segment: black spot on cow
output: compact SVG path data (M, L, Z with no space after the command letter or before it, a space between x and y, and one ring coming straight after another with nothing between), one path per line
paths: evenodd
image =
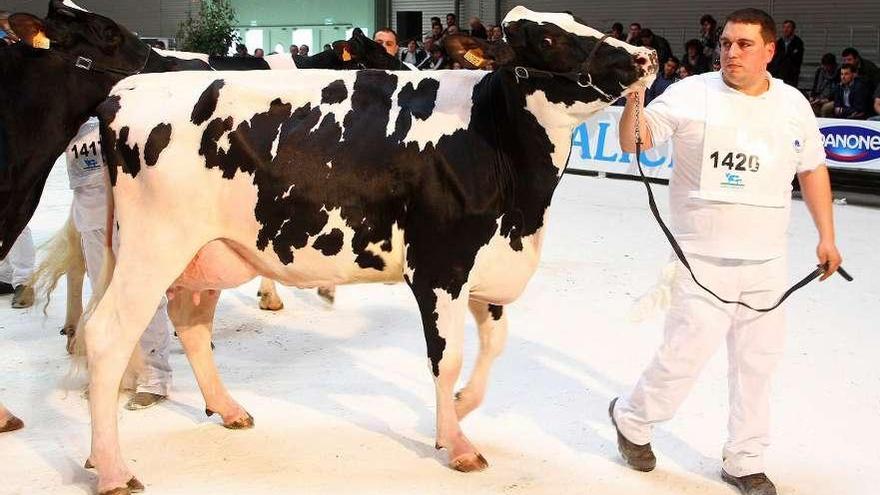
M338 80L331 83L322 90L322 97L321 104L337 104L343 102L348 96L348 92L343 80Z
M343 244L343 232L335 227L328 233L320 235L313 244L313 247L318 250L323 254L327 256L337 255L341 251Z
M219 98L220 90L225 84L224 80L218 79L210 84L203 92L194 106L191 116L191 120L195 125L200 125L206 121L212 116L216 109L217 103Z
M398 141L402 140L410 130L413 117L422 120L427 120L433 112L436 101L437 92L439 87L439 80L428 78L419 82L415 89L411 82L406 83L398 94L397 103L400 109L395 125L395 130L392 136L393 140Z
M117 179L118 167L121 166L122 160L116 149L116 134L111 125L121 107L120 102L120 96L114 95L109 97L97 107L96 112L99 118L99 131L101 136L102 146L102 150L105 155L105 160L111 185L115 186Z
M162 123L153 128L150 133L144 149L144 157L145 163L149 166L155 165L161 152L166 148L170 141L172 128L171 124Z
M494 321L500 320L503 314L503 306L499 305L489 304L488 309Z
M141 165L139 147L137 143L132 146L128 144L130 130L128 126L124 126L120 130L118 139L116 143L116 149L122 159L122 172L129 174L133 179L139 173Z

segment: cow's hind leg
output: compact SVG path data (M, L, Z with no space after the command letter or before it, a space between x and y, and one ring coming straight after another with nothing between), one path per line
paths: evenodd
M502 306L471 300L468 305L478 327L480 345L478 357L470 378L466 386L455 395L456 403L456 412L459 419L463 418L481 404L485 396L491 367L494 361L502 352L506 341L508 330L507 318Z
M437 430L436 447L448 449L449 465L454 469L465 472L482 470L488 466L487 462L477 451L461 430L455 408L454 388L460 372L462 361L463 324L467 299L467 290L463 288L457 297L442 289L434 289L413 287L422 317L431 369L435 383L437 411Z
M194 292L181 288L169 302L168 307L169 316L177 331L181 343L185 351L205 400L207 414L219 413L222 417L224 426L231 429L242 429L252 427L254 423L253 418L233 399L220 379L211 348L211 336L215 311L220 294L219 290L202 291L198 297L199 303L195 304Z
M259 305L260 309L273 311L277 311L283 309L283 303L277 293L277 289L274 281L268 278L263 277L257 294L260 298Z

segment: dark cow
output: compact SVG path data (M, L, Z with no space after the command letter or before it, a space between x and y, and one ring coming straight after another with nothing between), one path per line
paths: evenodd
M91 463L98 467L100 493L127 493L136 482L119 448L116 410L118 387L128 359L164 292L177 292L174 321L210 410L235 421L229 426L251 426L254 420L233 401L218 378L209 345L217 289L236 286L259 274L296 286L405 280L413 291L421 313L429 361L437 392L437 447L447 448L451 467L464 471L480 470L488 464L460 429L453 388L460 371L464 314L469 306L477 313L481 334L489 336L505 318L502 306L516 299L537 267L551 198L566 166L573 127L638 84L649 83L656 69L655 53L604 37L567 14L538 14L518 6L505 17L506 43L491 45L469 37L448 37L446 48L453 58L468 67L498 66L496 72L470 71L408 72L373 71L288 73L183 73L135 76L119 83L99 109L103 147L107 154L120 246L108 287L84 327L89 367L92 426Z

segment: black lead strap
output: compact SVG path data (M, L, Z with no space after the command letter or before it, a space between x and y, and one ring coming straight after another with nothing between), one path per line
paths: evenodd
M777 308L793 293L825 273L828 264L818 265L816 269L785 291L775 304L766 308L755 308L747 303L737 300L728 300L721 297L700 282L695 275L683 251L675 239L670 230L660 216L649 181L643 171L640 159L642 141L641 141L638 109L642 102L638 102L636 109L636 160L640 176L647 191L650 209L652 213L680 262L685 266L696 284L719 301L726 304L736 304L758 312L768 312ZM836 272L849 282L853 281L853 277L840 266Z

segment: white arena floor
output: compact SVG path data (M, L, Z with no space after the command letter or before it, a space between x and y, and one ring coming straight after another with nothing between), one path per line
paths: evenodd
M631 324L629 315L634 299L652 287L670 251L647 208L643 185L633 182L566 175L555 198L541 267L520 300L508 308L512 331L506 351L495 366L486 403L462 424L467 433L491 465L484 473L460 474L445 467L445 453L434 450L434 390L415 303L405 285L341 286L335 307L326 306L312 291L281 289L286 308L277 314L257 309L256 281L223 293L215 328L216 355L223 377L235 397L256 417L256 429L230 432L204 415L202 398L178 342L173 342L174 387L169 401L150 410L119 413L124 454L149 494L521 494L734 494L734 490L719 480L720 454L726 431L726 354L720 349L675 419L658 430L654 443L659 467L647 475L622 466L606 411L611 398L628 390L649 360L662 332L662 316ZM854 206L836 206L838 243L855 283L848 284L838 277L808 286L790 299L788 352L777 374L773 405L775 442L768 453L768 471L783 495L868 495L880 492L880 318L880 210ZM64 288L60 288L45 317L39 309L11 310L8 296L0 297L0 399L28 424L23 431L0 435L0 494L85 494L94 491L94 475L81 468L89 447L88 407L80 392L59 389L69 364L61 335ZM37 243L46 240L65 220L70 199L64 167L55 167L32 226ZM790 238L792 279L799 278L814 268L815 233L803 202L795 203ZM476 348L476 332L470 321L467 331L467 362L471 362Z

